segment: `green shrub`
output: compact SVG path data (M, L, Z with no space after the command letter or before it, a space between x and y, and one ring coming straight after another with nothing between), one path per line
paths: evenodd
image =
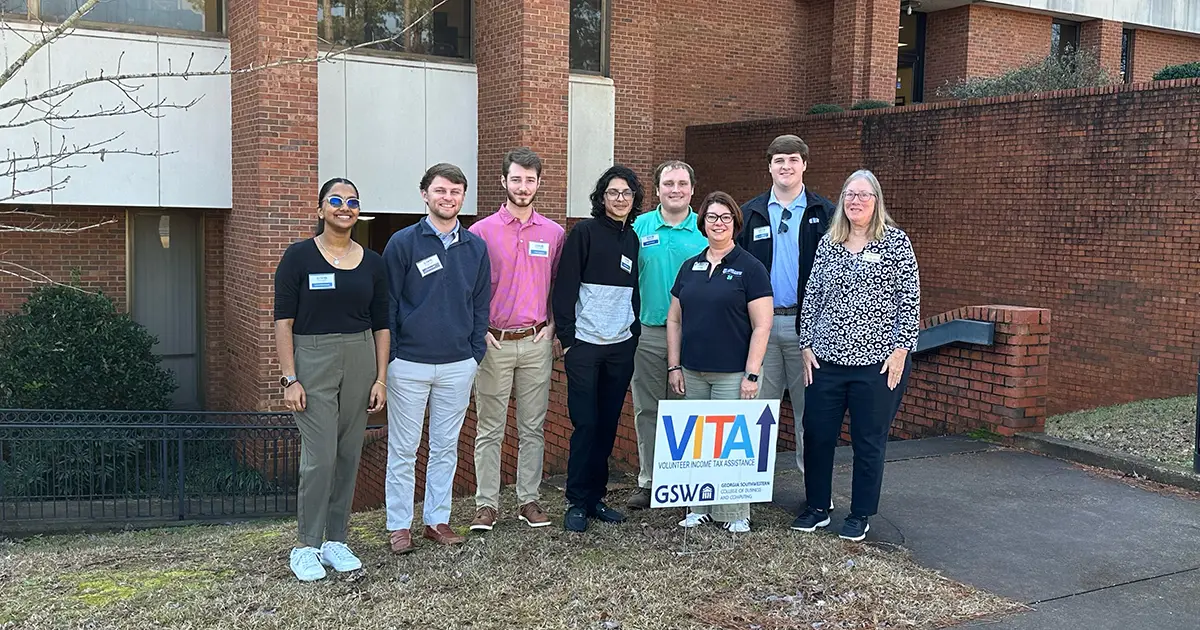
M1153 76L1153 80L1168 80L1194 78L1200 78L1200 61L1188 63L1164 67Z
M852 105L851 110L862 110L877 109L893 107L894 103L888 101L865 99L857 102Z
M816 114L837 113L845 111L844 108L836 104L816 104L809 109L807 113L810 114Z
M1043 59L1008 71L998 76L960 80L957 84L943 86L937 90L939 95L960 99L967 99L1107 86L1120 80L1101 65L1097 56L1089 51L1081 50L1062 55L1052 54Z
M71 287L51 286L36 290L18 312L0 319L0 408L135 410L160 410L168 408L177 385L172 373L160 367L160 358L151 351L157 339L127 315L118 313L109 297L85 293Z

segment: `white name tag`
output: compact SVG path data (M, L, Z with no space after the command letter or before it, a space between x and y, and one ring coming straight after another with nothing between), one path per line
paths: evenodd
M326 273L324 274L309 274L308 279L308 286L309 290L331 290L336 288L335 273Z
M820 218L818 217L812 217L808 220L810 224L815 224L820 222Z
M752 240L755 241L763 240L771 238L771 230L770 226L764 226L753 229L753 235Z
M695 262L692 267L692 271L707 271L709 267L710 263L706 261L702 262Z
M882 258L882 254L875 252L864 252L862 255L863 260L869 262L881 262Z
M655 233L646 236L642 238L641 243L641 247L649 247L658 245L660 243L660 239L659 235Z
M416 262L416 264L423 278L430 274L442 269L443 267L437 254Z
M631 259L625 256L621 256L620 265L621 269L628 273L631 273L632 263Z
M535 257L549 257L550 253L550 247L549 243L545 242L530 241L528 251L530 256Z

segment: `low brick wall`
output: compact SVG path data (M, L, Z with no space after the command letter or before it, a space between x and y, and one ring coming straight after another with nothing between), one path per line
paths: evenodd
M1041 430L1046 418L1050 332L1050 311L1043 309L1006 306L969 306L923 320L923 329L959 318L996 323L993 346L955 343L916 356L907 391L891 433L894 438L911 439L969 432L978 428L1009 437L1019 431ZM565 380L560 361L555 368L550 409L546 424L545 474L565 472L571 431L566 409ZM358 510L383 506L387 448L386 430L370 431L365 445L354 506ZM454 484L454 494L461 496L475 492L473 459L475 424L473 404L460 435L458 468ZM638 461L631 399L627 397L611 462L616 470L636 470ZM515 483L517 440L510 406L510 426L503 443L501 463L502 484ZM794 421L789 400L782 404L778 449L795 450ZM418 457L416 480L416 501L423 497L425 463L427 459L427 435L423 435ZM371 423L386 423L385 414L379 414ZM848 425L843 428L843 441L849 441Z

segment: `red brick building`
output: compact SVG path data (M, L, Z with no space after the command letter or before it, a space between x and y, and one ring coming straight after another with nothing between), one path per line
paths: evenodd
M221 409L272 409L279 400L272 322L272 273L284 246L311 233L317 187L327 177L348 176L360 186L367 215L357 239L380 250L390 233L421 216L417 182L427 164L449 160L463 166L472 182L465 215L487 214L503 199L495 178L504 150L527 144L544 156L547 169L538 209L562 222L587 213L586 191L602 169L616 160L648 176L657 162L682 155L687 125L794 116L821 102L849 106L866 98L906 104L936 99L937 87L960 78L992 74L1071 45L1092 49L1127 81L1144 81L1164 65L1200 60L1200 15L1181 9L1144 10L1135 0L1091 3L1050 0L902 0L752 0L714 3L679 0L401 0L369 4L360 0L199 0L165 8L131 0L107 0L77 32L43 50L0 93L0 99L103 71L178 72L182 67L241 69L289 58L315 58L343 45L403 35L321 63L303 63L229 76L143 81L160 116L81 122L67 131L43 124L0 131L5 146L30 153L120 129L122 145L153 148L157 155L79 159L80 170L56 166L14 178L20 190L53 189L7 201L5 207L32 208L78 224L112 222L79 235L0 234L0 259L106 292L161 338L160 350L180 378L179 406ZM17 31L37 32L33 18L60 19L74 2L9 0L2 18ZM14 310L32 285L0 273L0 310ZM102 107L121 97L101 84L79 90L75 107ZM1066 13L1056 7L1101 4L1106 14ZM12 36L0 40L9 60L28 45ZM156 107L203 97L186 111ZM566 413L557 390L552 409Z

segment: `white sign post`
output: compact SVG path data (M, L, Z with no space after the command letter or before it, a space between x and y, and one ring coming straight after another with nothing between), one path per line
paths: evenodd
M772 501L780 400L665 400L660 402L653 472L652 507L678 507L741 503L767 502Z

